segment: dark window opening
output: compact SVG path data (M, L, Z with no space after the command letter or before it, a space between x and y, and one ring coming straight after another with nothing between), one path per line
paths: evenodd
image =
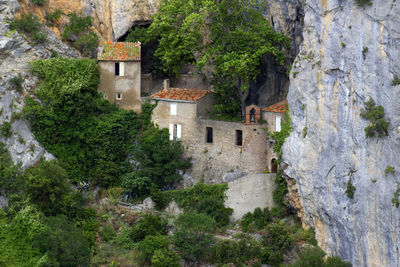
M115 63L115 75L118 76L119 76L120 72L120 64L119 63Z
M213 128L209 127L206 127L206 142L209 143L213 143Z
M250 111L250 123L255 123L256 122L255 119L255 110L253 107Z
M242 130L236 130L236 145L241 146L242 146L243 142L242 139L243 141L242 136Z
M122 93L117 93L116 95L116 99L119 100L123 99L122 98Z
M271 173L276 173L278 168L277 162L276 159L272 159L271 162Z

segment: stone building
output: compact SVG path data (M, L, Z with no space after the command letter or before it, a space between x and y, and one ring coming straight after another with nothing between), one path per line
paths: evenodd
M193 165L190 174L196 181L203 179L207 183L217 183L226 182L246 175L250 173L259 173L277 171L272 159L276 160L276 156L273 151L273 142L267 141L269 137L266 129L273 132L276 121L268 122L278 116L283 117L279 110L271 106L265 109L262 113L259 107L252 105L246 108L246 122L229 122L209 119L208 114L214 102L213 93L209 90L174 88L169 88L168 82L165 82L163 90L151 95L151 99L159 103L153 111L152 120L161 128L169 128L170 140L181 140L186 150L187 155L192 158Z
M141 67L140 62L141 58L140 53L140 44L131 42L100 42L98 50L98 62L100 73L100 82L98 88L99 92L103 93L104 97L112 103L115 103L123 109L132 110L139 113L141 112Z

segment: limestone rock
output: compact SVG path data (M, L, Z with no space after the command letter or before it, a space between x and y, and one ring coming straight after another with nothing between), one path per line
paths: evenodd
M30 72L29 62L38 59L49 58L52 50L56 52L61 56L68 57L79 57L78 53L62 42L54 32L45 27L42 28L47 34L47 40L44 44L36 45L30 44L22 34L10 30L9 25L9 20L17 11L20 6L16 0L1 0L0 3L0 100L0 125L6 121L11 122L12 126L13 136L6 138L0 136L0 141L6 144L14 161L21 164L25 168L35 163L43 156L48 159L54 158L51 154L45 151L38 143L35 139L29 127L25 121L19 119L15 119L16 115L21 112L24 104L24 99L27 92L33 91L36 87L36 78ZM11 78L15 77L20 74L23 78L23 92L18 92L12 89L9 82Z
M173 200L174 201L170 202L165 210L166 213L171 216L178 216L184 212L179 208L179 207L175 201Z
M400 86L392 86L393 75L400 76L400 5L399 1L374 0L372 6L359 7L352 1L330 0L304 0L304 40L291 72L291 81L288 97L292 122L294 130L283 146L283 161L288 164L284 174L293 179L289 187L290 192L289 196L301 210L300 214L305 225L311 225L315 230L317 240L322 249L329 253L340 256L355 266L400 266L399 246L400 210L392 205L391 200L400 184L400 151L399 146L400 134L397 130L400 125ZM386 117L390 122L389 137L366 139L364 129L369 123L360 117L360 111L370 97L385 108ZM356 189L352 200L345 192L349 178ZM395 173L385 177L384 170L389 165L395 167ZM307 134L303 137L304 128L307 127Z
M143 206L144 210L154 210L156 205L156 203L149 197L143 200Z

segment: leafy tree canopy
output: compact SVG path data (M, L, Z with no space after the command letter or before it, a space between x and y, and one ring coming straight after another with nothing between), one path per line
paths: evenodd
M214 107L217 113L226 113L233 117L237 116L240 107L244 107L245 94L250 82L259 74L262 57L271 56L280 64L284 63L284 49L289 46L289 39L280 33L276 33L261 13L262 6L259 1L251 0L223 0L219 1L203 0L196 1L176 0L164 0L161 5L159 11L154 17L153 24L147 29L139 28L131 32L126 40L133 41L141 41L145 43L158 39L158 47L154 53L161 61L161 70L170 75L178 75L180 67L185 63L192 63L197 65L198 69L202 69L206 66L213 65L213 82L215 93L223 97L217 98L220 104Z

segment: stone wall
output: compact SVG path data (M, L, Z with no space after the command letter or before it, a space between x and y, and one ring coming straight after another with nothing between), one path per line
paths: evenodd
M128 110L133 110L140 113L141 111L141 100L140 95L141 85L140 62L131 61L123 62L124 66L124 76L115 76L115 63L117 62L111 61L100 61L98 62L100 74L100 82L98 87L98 91L103 93L106 98L112 103L115 103L122 108ZM122 99L117 101L116 97L117 92L122 94Z

